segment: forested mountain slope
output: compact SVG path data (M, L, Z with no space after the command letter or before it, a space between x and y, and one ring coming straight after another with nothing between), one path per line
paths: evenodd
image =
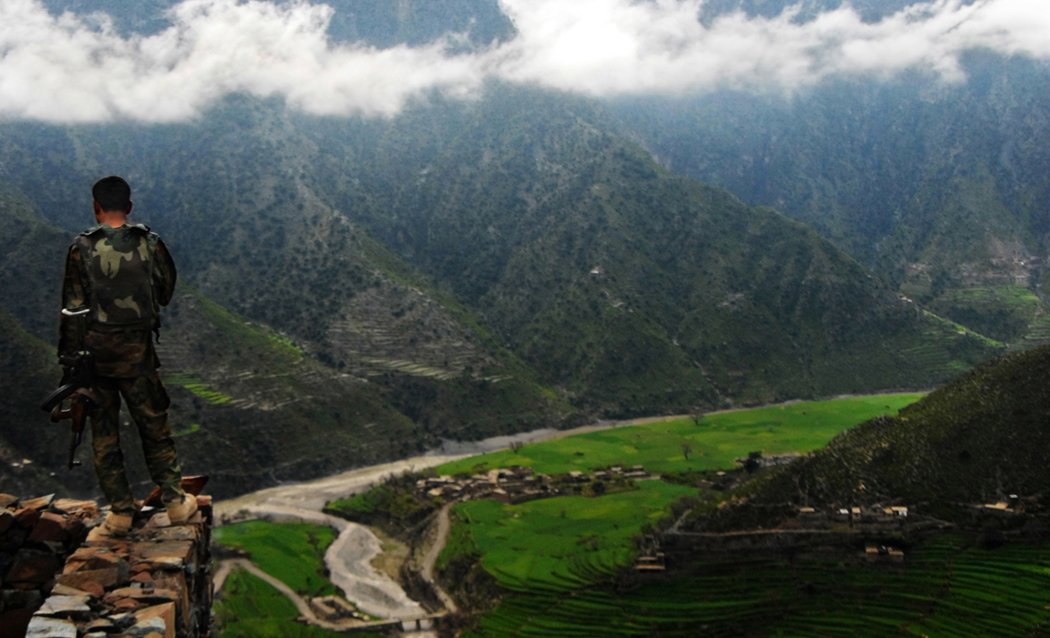
M835 77L788 98L724 92L682 99L645 98L618 101L613 107L628 128L672 170L727 187L750 204L773 206L819 231L906 294L942 314L1001 340L1021 343L1047 340L1050 313L1043 290L1050 219L1046 203L1050 197L1050 68L1043 62L982 52L969 54L964 60L965 82L951 82L916 71L887 82Z
M492 433L490 417L463 415L464 383L476 401L514 414L498 431L559 422L567 412L532 381L552 385L585 414L614 416L677 411L721 405L939 383L989 355L995 347L900 300L860 266L810 230L770 210L750 209L730 194L663 171L639 148L608 130L613 126L593 102L557 93L497 86L475 103L433 100L391 121L303 117L275 103L233 96L201 122L167 127L6 125L0 132L0 154L7 159L5 172L55 223L76 228L90 184L100 171L126 174L136 186L136 212L162 229L188 281L219 303L286 334L320 361L361 374L384 372L389 401L437 435ZM421 274L386 250L384 244L428 274Z
M723 529L744 522L761 521L766 528L777 524L777 516L791 517L797 513L795 506L807 505L819 508L900 504L918 508L918 513L965 520L972 518L972 506L1006 499L1011 493L1023 497L1029 510L1044 513L1050 482L1045 459L1050 437L1046 424L1050 409L1050 392L1045 381L1050 371L1050 345L988 361L905 409L897 417L881 416L838 435L826 447L808 455L752 486L746 502L709 516L697 517L693 524L696 528Z
M173 399L171 416L186 473L209 473L214 493L228 496L279 480L299 480L413 454L438 443L439 436L464 437L560 424L573 410L530 380L531 373L506 353L491 354L468 340L483 341L470 327L471 314L450 300L452 311L413 285L414 271L376 245L368 250L391 274L372 264L367 285L340 326L345 333L366 338L335 342L369 350L370 358L355 351L349 367L342 361L325 364L264 324L230 312L187 283L181 283L165 315L158 351L163 362L162 373ZM0 217L15 232L6 245L1 309L5 312L0 338L4 353L0 394L4 395L3 432L13 455L36 462L21 473L56 471L56 480L72 488L84 483L81 475L64 470L67 428L50 425L38 405L57 383L59 371L50 342L56 332L62 264L72 233L59 230L40 220L13 187L6 186ZM131 452L136 480L145 480L139 452ZM478 365L477 377L462 370L473 362ZM427 357L449 359L426 366ZM90 459L88 444L79 458ZM490 377L494 370L503 372L502 379Z

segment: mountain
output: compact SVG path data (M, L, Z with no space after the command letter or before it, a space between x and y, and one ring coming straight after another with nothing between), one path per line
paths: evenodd
M901 504L950 520L969 520L973 505L1004 500L1012 493L1024 497L1030 512L1044 512L1050 481L1045 465L1045 451L1050 442L1045 420L1050 416L1050 395L1044 381L1050 370L1050 347L1045 346L999 358L981 365L900 412L897 417L881 416L838 435L824 448L807 455L752 487L745 503L713 516L695 518L694 526L731 525L736 521L752 520L756 511L795 513L793 506L837 507ZM764 521L764 526L776 525L775 516Z
M669 174L636 146L609 132L611 124L593 103L563 95L503 87L478 104L454 141L391 198L380 216L363 221L379 237L451 287L465 302L478 308L521 357L545 374L544 378L608 413L632 414L714 403L712 393L750 402L794 396L817 396L868 388L934 384L980 358L989 345L925 315L893 295L858 264L805 227L767 209L750 209L729 193ZM925 340L938 354L910 351Z
M434 434L475 436L560 422L567 413L535 383L553 387L586 415L626 416L896 387L929 387L985 358L996 346L899 299L852 260L810 230L770 210L748 208L728 192L669 174L638 147L610 131L614 124L594 102L557 93L497 86L478 102L431 102L390 121L304 117L274 103L233 96L201 123L165 127L8 125L0 136L0 153L11 159L6 174L56 223L73 228L90 182L100 172L126 173L136 186L136 211L158 221L188 282L222 305L287 335L318 360L360 374L380 374L389 401ZM483 413L463 415L463 382L474 399L515 415L502 427Z
M180 433L236 492L254 481L301 478L415 451L446 438L473 438L605 418L688 411L892 388L926 388L943 382L999 351L1002 345L940 315L965 321L1002 338L1031 337L1043 304L1029 286L984 280L979 294L941 282L938 295L920 295L860 247L896 227L829 203L856 199L877 215L899 195L853 185L847 148L830 153L797 123L793 138L813 146L799 168L786 155L777 201L755 201L746 179L727 184L744 196L696 181L661 145L673 139L683 107L647 120L631 110L635 106L492 81L470 100L428 93L391 118L315 117L290 109L279 99L228 94L198 119L179 124L148 125L125 121L67 126L18 121L0 122L0 195L14 232L5 259L0 305L23 330L47 343L52 340L61 259L70 236L89 222L89 186L103 174L125 174L134 186L134 216L160 230L178 262L183 285L167 319L161 345L168 381L175 389ZM724 94L709 98L712 115L682 135L717 163L753 141L768 118L792 119L775 102ZM494 2L380 3L374 9L404 17L449 10L425 21L432 34L465 21L498 39L512 36ZM368 20L377 43L418 42L405 21L390 29ZM968 227L946 209L939 223L958 234L957 259L970 259ZM803 224L787 217L809 192L826 193ZM889 153L883 163L919 175L926 159L908 165ZM952 198L969 186L962 173L939 193ZM938 298L962 290L973 313ZM120 8L124 3L65 4L79 11ZM323 461L309 463L310 449L330 437ZM900 200L926 202L928 193L906 190ZM714 182L739 173L730 161ZM947 139L948 132L931 126L930 139ZM828 128L843 115L828 107ZM999 219L981 204L981 220ZM826 167L846 166L840 179Z
M891 81L877 82L838 76L787 98L723 92L688 98L643 98L618 100L613 106L626 132L646 146L671 170L728 188L752 205L769 205L810 225L892 284L897 290L942 315L1002 341L1021 344L1047 341L1050 313L1042 286L1046 271L1047 249L1050 149L1050 70L1044 63L1021 57L1006 58L987 52L973 52L962 61L968 80L955 84L915 71Z
M414 271L374 244L368 251L391 272L389 276L375 266L369 273L369 288L338 328L349 337L365 334L372 358L355 356L351 365L325 364L270 327L231 312L183 280L165 314L158 351L163 364L161 371L172 397L171 418L185 472L211 475L211 491L219 496L240 493L275 481L300 480L413 454L438 443L440 436L463 438L559 424L572 410L520 373L521 364L506 366L468 341L481 339L450 317L471 321L470 313L452 303L451 311L413 285ZM0 309L5 312L0 344L4 349L4 437L17 458L29 458L72 490L84 482L65 470L65 431L49 424L37 405L59 382L53 349L40 340L56 334L62 262L71 236L39 219L14 187L5 186L0 216L9 228L18 229L4 254L4 278ZM129 450L135 482L147 482L139 452ZM472 362L478 365L478 377L462 371ZM484 370L503 370L502 377L483 376ZM41 427L54 429L54 436L41 436ZM435 355L436 342L448 346ZM126 431L125 440L136 441L136 436ZM89 459L88 444L79 457ZM428 361L442 355L447 361Z

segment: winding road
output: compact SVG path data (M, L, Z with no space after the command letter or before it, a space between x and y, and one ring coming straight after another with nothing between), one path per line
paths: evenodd
M367 489L388 476L422 469L462 458L458 456L427 456L355 470L331 477L301 484L275 487L217 503L214 510L218 521L256 519L277 522L301 522L332 527L339 533L324 555L331 580L360 610L373 616L388 619L409 620L427 616L427 612L407 595L398 583L372 566L371 561L382 552L381 542L367 527L321 512L326 503Z

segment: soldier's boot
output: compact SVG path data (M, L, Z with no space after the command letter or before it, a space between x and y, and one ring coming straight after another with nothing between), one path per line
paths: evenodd
M166 503L166 507L167 513L172 525L181 525L186 524L193 515L197 512L198 508L196 497L191 494L185 493L177 500Z
M106 517L101 527L102 533L108 536L121 537L126 536L132 527L133 515L116 513L111 511Z

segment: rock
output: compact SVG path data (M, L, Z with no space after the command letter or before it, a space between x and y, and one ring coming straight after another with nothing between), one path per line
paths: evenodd
M26 630L33 617L34 609L13 609L0 613L0 638L23 638L26 634Z
M157 529L149 531L149 539L155 541L196 541L200 536L201 532L199 526L195 525L186 525L182 526L168 527L161 529Z
M164 589L159 589L152 587L125 587L109 592L104 596L103 601L107 603L114 603L119 600L124 599L130 599L159 603L159 602L174 601L179 600L179 591Z
M0 511L0 535L8 531L16 520L14 513L9 510Z
M99 599L103 598L105 592L105 588L101 583L95 582L88 582L83 584L83 590Z
M91 518L98 516L99 512L98 505L93 501L83 501L71 499L58 499L51 504L50 510L54 511L61 514L74 515Z
M25 509L45 510L54 500L56 494L51 494L49 495L22 501L20 506Z
M158 633L164 638L175 638L175 606L172 602L154 606L136 612L136 624L124 631L135 638L145 638L149 634L154 632Z
M61 562L58 557L50 553L33 550L23 549L17 553L14 564L8 573L6 581L11 584L20 584L42 585L52 579L61 567Z
M76 596L93 595L92 593L81 589L71 587L58 583L52 588L51 595L66 596Z
M152 575L148 572L140 572L133 575L130 579L133 582L148 583L152 583L153 579Z
M110 618L97 618L89 622L82 626L82 630L89 632L100 632L117 631L119 628ZM133 622L133 617L129 618L129 623Z
M120 554L107 547L95 546L82 546L73 553L67 560L66 568L62 571L67 574L84 571L116 568L118 572L118 579L122 582L127 578L130 571L130 565Z
M155 569L180 570L188 566L194 567L196 552L196 543L189 541L172 542L149 544L143 544L137 548L137 557L144 562L152 564Z
M18 502L18 498L14 496L8 494L0 493L0 508L7 508L14 505Z
M90 587L93 583L104 592L105 588L113 587L122 582L119 568L115 566L105 569L76 571L71 573L59 575L56 579L58 583L70 587L83 590L101 596Z
M30 609L35 610L40 607L44 600L42 593L38 590L34 589L26 590L6 589L0 592L0 601L2 601L4 609Z
M67 540L68 536L66 519L61 515L50 512L43 512L28 538L31 541L40 541L63 542Z
M119 613L110 616L109 619L118 630L123 630L135 624L136 619L133 613Z
M77 627L71 620L34 616L29 623L28 627L25 634L26 638L77 638Z
M139 608L140 604L135 600L131 598L122 598L112 603L113 608L121 612L133 611Z
M39 509L29 508L23 508L15 511L15 517L18 525L23 528L29 530L33 529L36 525L41 517L41 513Z
M45 616L78 619L86 619L91 616L92 611L88 604L91 597L89 595L75 596L51 595L44 603L36 613L37 616Z

